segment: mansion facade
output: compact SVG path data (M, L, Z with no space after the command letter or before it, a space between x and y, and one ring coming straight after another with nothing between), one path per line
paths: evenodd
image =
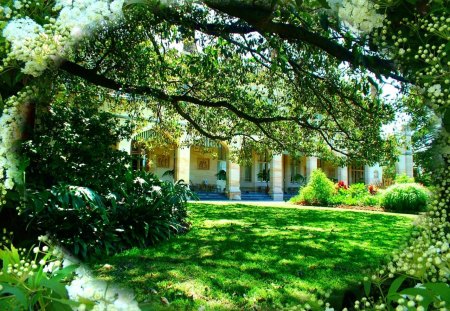
M149 151L140 148L136 143L138 139L145 139L146 135L152 135L148 130L134 136L132 140L125 140L118 143L118 149L125 151L133 156L133 169L138 170L145 170L153 173L163 180L183 180L190 185L191 190L202 193L206 192L219 193L231 200L241 200L244 194L253 193L266 193L276 202L298 193L299 188L308 181L313 171L318 168L322 169L329 178L334 181L344 181L348 186L354 183L377 184L383 183L383 171L380 165L352 165L340 167L313 156L305 156L298 158L294 158L287 153L273 155L269 158L265 155L253 153L251 161L248 165L242 166L230 160L228 146L223 143L208 146L206 154L205 148L196 146L167 149L156 149ZM405 130L407 147L400 150L400 155L396 163L396 173L413 177L413 159L410 145L411 135L410 131ZM269 177L264 176L267 171Z

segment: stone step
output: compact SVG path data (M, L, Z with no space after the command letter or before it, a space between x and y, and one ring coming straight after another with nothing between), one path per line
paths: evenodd
M223 193L211 192L196 192L197 195L201 201L214 200L228 200L227 196Z
M241 192L241 199L244 201L271 201L273 200L271 196L265 193L251 192L247 193L243 192L242 194Z

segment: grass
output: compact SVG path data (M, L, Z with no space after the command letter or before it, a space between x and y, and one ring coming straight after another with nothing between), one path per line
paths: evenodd
M174 238L153 248L128 250L105 260L113 267L109 269L101 268L105 261L94 266L94 270L105 279L120 283L135 290L137 301L145 301L150 309L195 310L205 308L209 310L276 309L284 306L302 303L313 293L332 290L338 299L346 289L353 286L365 276L364 270L378 267L393 250L406 240L413 220L402 216L372 213L232 204L224 205L190 204L190 219L193 225L189 233ZM163 296L171 303L167 306L160 300Z

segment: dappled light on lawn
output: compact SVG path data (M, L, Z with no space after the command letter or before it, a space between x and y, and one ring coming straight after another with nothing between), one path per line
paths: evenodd
M383 263L391 252L406 240L412 224L411 218L390 215L302 209L264 206L192 204L190 208L193 229L184 236L180 236L154 248L144 249L133 249L105 260L114 267L110 271L97 270L103 277L126 284L136 290L138 300L147 301L154 308L161 307L160 297L166 297L174 310L184 309L195 310L202 306L211 309L240 309L255 306L272 309L282 305L303 303L313 294L330 291L338 295L362 280L365 270L376 267Z

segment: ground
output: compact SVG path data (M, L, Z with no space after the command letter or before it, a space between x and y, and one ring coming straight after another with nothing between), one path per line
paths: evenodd
M355 287L369 269L374 269L387 259L389 254L408 237L414 217L372 212L359 212L326 208L307 208L277 203L252 205L224 203L215 205L196 203L189 206L192 230L184 235L176 237L160 245L146 249L133 249L105 259L111 267L104 268L105 258L93 265L95 271L105 278L134 289L138 300L147 302L151 309L196 310L204 307L208 310L264 309L275 309L279 306L294 305L305 301L312 292L333 291L331 300L339 304L345 290Z

